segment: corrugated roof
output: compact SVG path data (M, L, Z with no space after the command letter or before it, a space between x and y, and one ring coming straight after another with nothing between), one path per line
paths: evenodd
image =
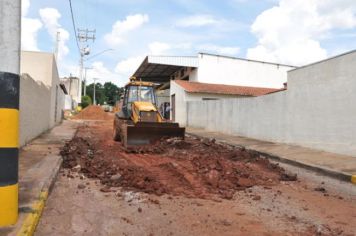
M266 64L274 65L279 66L286 67L290 67L292 69L298 68L296 67L298 66L283 64L275 62L264 61L260 60L250 59L238 57L236 57L224 55L215 54L209 53L200 52L199 55L202 56L206 55L215 57L230 58L228 59L240 60L250 62Z
M143 80L151 82L162 83L170 81L170 76L176 72L186 67L190 67L194 68L198 66L198 57L178 56L147 56L133 75L134 76Z
M196 56L154 56L150 55L149 57L148 55L148 63L166 65L176 66L185 67L198 67L199 63L198 57Z
M267 88L255 87L239 86L219 84L213 84L196 82L192 82L180 80L175 80L172 82L174 82L180 86L186 91L192 93L205 93L224 94L229 95L252 96L259 96L279 91L282 89Z

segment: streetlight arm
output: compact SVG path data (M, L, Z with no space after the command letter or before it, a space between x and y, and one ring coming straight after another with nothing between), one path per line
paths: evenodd
M86 61L93 59L93 58L98 56L108 51L114 51L114 49L108 49L104 50L89 57L83 60Z

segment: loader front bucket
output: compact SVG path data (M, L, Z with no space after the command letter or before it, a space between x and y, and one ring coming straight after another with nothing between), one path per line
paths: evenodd
M141 145L151 144L160 139L164 137L179 137L184 139L185 133L185 128L179 127L178 123L162 123L140 122L133 125L127 125L126 133L126 137L124 137L124 144L126 147L130 146Z

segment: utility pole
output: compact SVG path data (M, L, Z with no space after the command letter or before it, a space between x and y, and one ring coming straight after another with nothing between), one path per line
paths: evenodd
M96 105L96 80L100 80L97 78L93 78L94 82L93 95L93 104Z
M82 29L77 29L77 38L78 38L81 45L80 46L80 63L79 61L80 67L80 73L78 95L80 103L81 101L82 89L83 73L84 61L84 57L90 54L90 50L88 45L84 45L89 41L87 40L91 40L94 42L96 38L95 36L96 30Z
M1 0L0 3L0 90L0 179L0 226L9 226L15 224L18 218L18 157L19 135L19 104L20 64L21 42L21 0Z
M94 68L90 67L85 67L84 70L85 70L84 81L84 96L86 96L86 88L87 74L87 70L90 70Z
M56 60L58 61L58 52L59 48L60 36L60 32L58 31L56 35L56 39L55 52L54 52Z

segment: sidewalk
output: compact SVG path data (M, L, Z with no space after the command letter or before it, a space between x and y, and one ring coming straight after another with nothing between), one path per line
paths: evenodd
M70 140L73 136L79 123L71 121L64 121L61 125L57 126L48 132L35 139L27 145L20 149L19 168L19 219L16 225L12 227L0 228L0 235L31 235L38 220L49 192L57 175L62 162L62 159L59 153L61 148L67 140Z
M347 156L343 155L326 152L303 147L257 140L244 137L228 135L216 132L212 132L197 128L187 127L185 132L188 134L205 138L215 138L217 142L224 143L229 145L243 147L250 150L256 151L269 158L282 162L305 168L345 181L350 181L356 184L356 157Z

